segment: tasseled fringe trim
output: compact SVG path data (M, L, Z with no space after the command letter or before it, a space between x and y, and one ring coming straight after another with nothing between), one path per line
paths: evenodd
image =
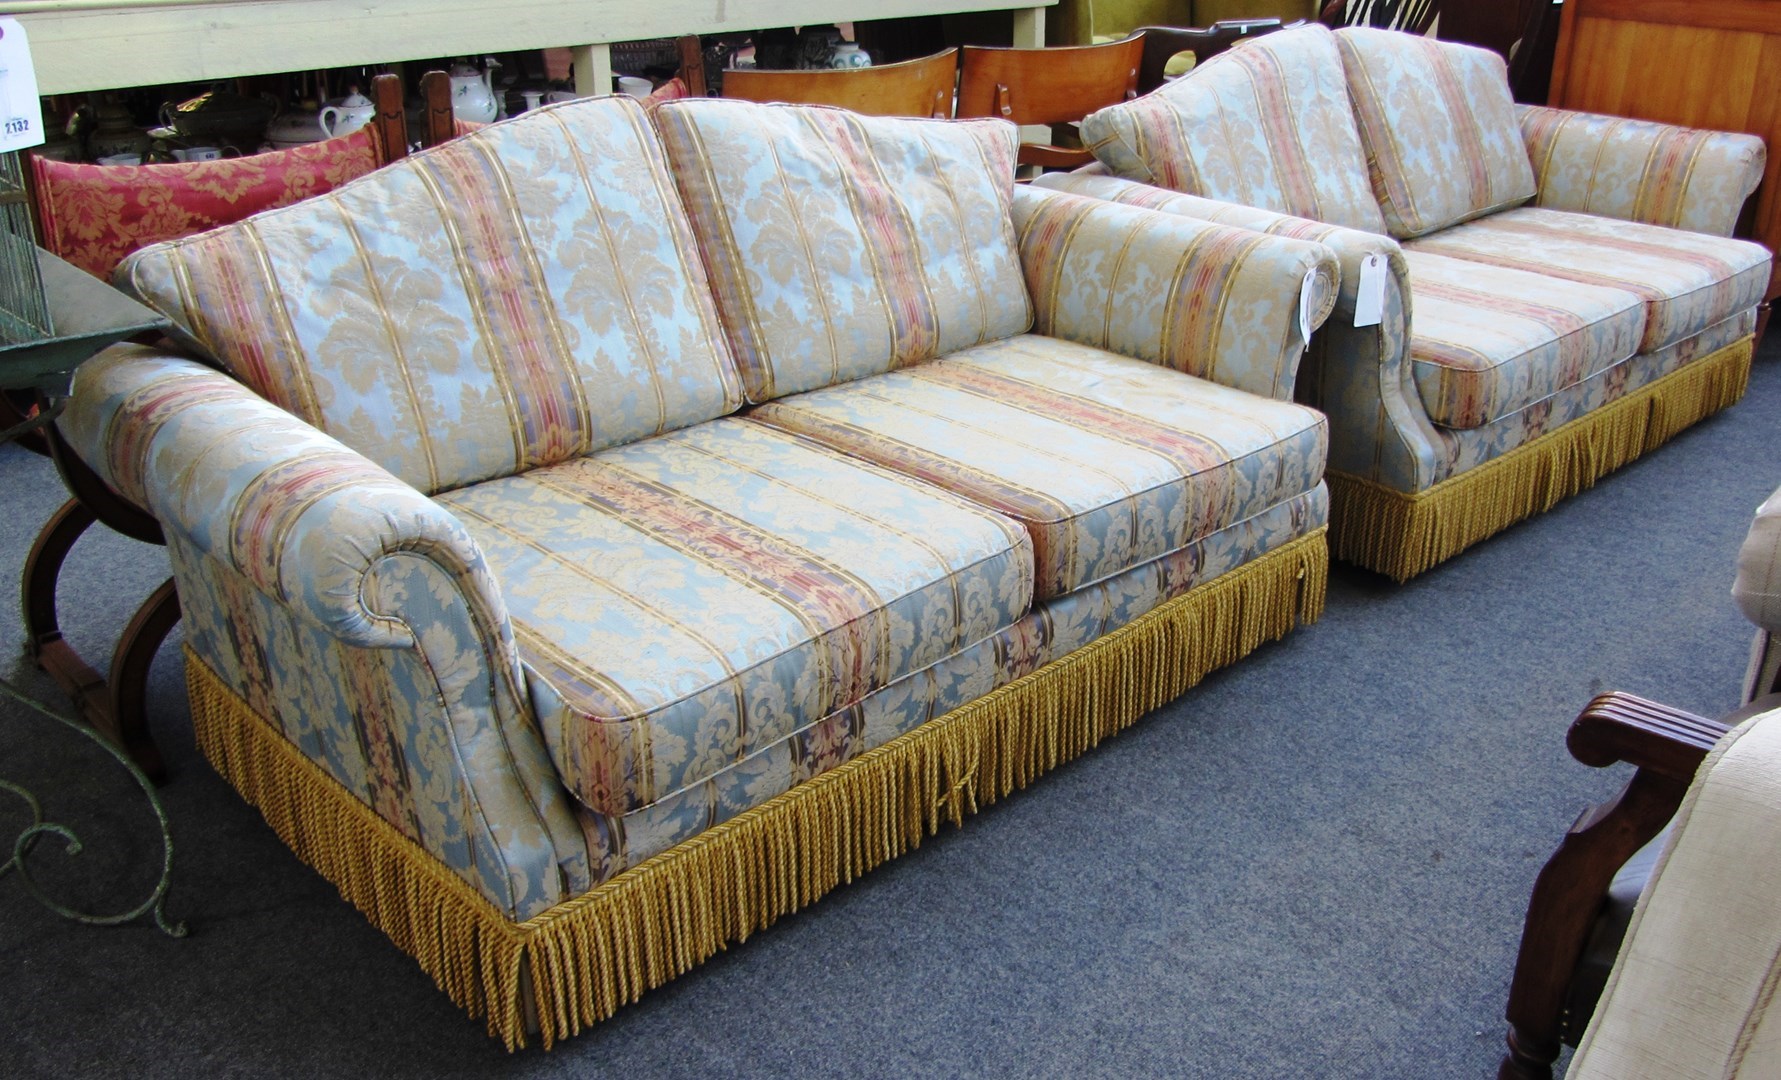
M448 995L513 1050L535 1024L547 1049L738 941L919 844L923 838L1008 794L1177 697L1208 673L1322 615L1329 555L1321 528L1165 604L1051 664L847 762L646 861L526 922L515 923L468 884L329 777L187 649L187 673L198 745L217 770L263 813L280 838L421 965Z
M1483 464L1415 494L1406 494L1359 477L1331 472L1327 477L1332 497L1330 544L1333 558L1367 567L1402 583L1500 531L1590 487L1599 478L1663 444L1690 425L1737 402L1745 393L1753 351L1753 339L1745 339L1701 358L1643 388Z

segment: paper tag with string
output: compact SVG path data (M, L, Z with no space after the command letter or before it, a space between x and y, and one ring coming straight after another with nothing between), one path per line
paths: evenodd
M1376 325L1382 321L1384 296L1386 281L1386 268L1384 259L1376 254L1369 254L1363 259L1358 282L1353 325L1357 327Z
M0 17L0 152L11 152L43 144L46 137L42 127L42 115L34 69L24 29L16 19Z

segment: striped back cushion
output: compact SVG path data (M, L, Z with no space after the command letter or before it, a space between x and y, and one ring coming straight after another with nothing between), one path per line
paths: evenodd
M1033 317L1014 240L1010 209L1018 129L1001 120L949 121L863 116L833 108L689 98L661 105L654 115L689 212L749 400L757 403L905 366L1024 332Z
M1403 240L1527 202L1535 193L1535 179L1507 81L1505 61L1494 51L1386 30L1348 27L1335 34L1366 153L1369 173L1390 234Z
M261 394L429 493L512 474L720 416L740 406L740 391L682 208L641 105L621 97L569 103L479 130L311 200L191 238L145 249L119 267L118 282L178 322L191 342Z
M1085 143L1115 175L1181 192L1373 232L1384 232L1384 223L1374 196L1332 32L1316 24L1250 39L1142 98L1094 112L1082 122Z

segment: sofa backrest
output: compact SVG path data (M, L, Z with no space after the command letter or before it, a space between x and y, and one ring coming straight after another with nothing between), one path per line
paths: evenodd
M1318 24L1251 38L1144 97L1092 113L1081 124L1085 143L1115 175L1181 192L1373 232L1386 231L1372 188L1334 36Z
M1372 184L1390 235L1400 239L1416 237L1474 218L1521 204L1535 196L1535 179L1508 83L1504 59L1491 50L1392 31L1356 27L1337 31L1335 35L1366 155Z
M429 494L527 470L719 416L740 407L741 392L680 201L642 107L630 98L569 102L488 127L382 169L325 195L198 236L145 249L119 267L117 282L179 323L189 341L257 391Z
M1015 243L1010 209L1018 129L1002 120L952 121L862 116L832 108L691 98L663 104L654 115L690 215L749 400L757 402L875 374L1024 332L1033 318Z

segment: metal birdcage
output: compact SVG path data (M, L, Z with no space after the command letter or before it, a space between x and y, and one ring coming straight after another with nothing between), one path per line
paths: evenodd
M54 329L34 243L21 153L0 153L0 344L25 344L54 336Z

